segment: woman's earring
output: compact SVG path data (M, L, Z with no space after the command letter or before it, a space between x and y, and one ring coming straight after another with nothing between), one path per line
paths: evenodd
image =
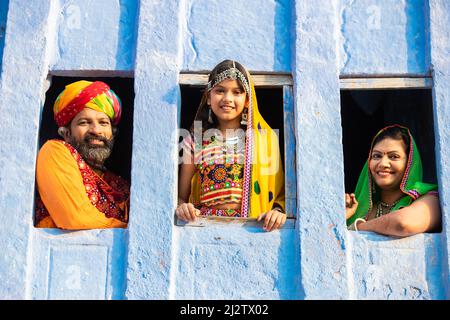
M247 115L248 117L247 113L248 109L246 108L244 108L244 109L241 116L242 117L241 120L241 124L243 125L247 125Z
M213 124L212 113L211 108L209 108L208 123Z

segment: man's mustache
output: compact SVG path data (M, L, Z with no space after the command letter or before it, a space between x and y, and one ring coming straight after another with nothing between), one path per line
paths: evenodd
M89 143L93 140L98 140L103 142L105 146L112 147L112 140L105 137L93 134L88 133L83 139L85 143ZM100 146L90 145L92 147L104 147L102 146Z

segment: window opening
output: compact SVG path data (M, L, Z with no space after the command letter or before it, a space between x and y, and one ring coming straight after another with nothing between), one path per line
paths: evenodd
M403 89L401 90L341 90L341 115L343 134L345 185L346 192L353 192L355 188L361 170L367 158L372 138L380 129L390 124L396 123L408 127L412 134L420 151L423 165L423 182L438 183L436 178L434 128L431 89Z
M285 144L295 144L294 132L285 132L285 130L293 130L293 126L285 126L286 117L293 117L292 96L292 80L290 75L254 75L255 87L259 110L263 117L274 130L277 129L285 179L286 205L286 209L288 218L294 218L296 210L296 188L295 173L290 172L286 172L287 166L291 172L295 167L295 147L287 149ZM201 74L180 74L181 107L179 117L179 127L183 129L189 130L194 119L207 81L207 75ZM285 142L287 136L289 141ZM290 159L286 159L287 155Z

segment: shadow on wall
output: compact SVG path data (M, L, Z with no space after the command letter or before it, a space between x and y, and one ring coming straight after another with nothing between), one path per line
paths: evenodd
M3 53L5 37L6 30L7 16L8 9L9 5L9 1L5 0L0 2L0 71L1 71L2 65ZM0 78L1 76L1 72L0 73Z
M289 0L284 0L280 1L275 1L275 12L274 19L275 33L274 40L275 38L274 49L274 63L273 70L281 70L290 69L289 67L291 59L291 44L294 38L293 34L294 27L292 21L293 11L295 11L293 7L294 3Z
M280 293L280 300L304 300L305 296L304 289L301 283L301 252L299 252L301 247L297 237L295 236L295 232L286 232L289 230L279 230L281 239L278 254L278 270L280 277L277 284L281 286L279 289ZM294 231L293 229L288 231Z
M121 10L120 11L119 38L118 48L116 58L116 70L128 70L129 67L134 65L136 50L137 36L138 14L138 6L139 6L137 1L131 1L121 0L120 3Z
M429 18L428 1L417 1L407 0L405 7L405 13L407 21L406 26L407 54L407 60L408 72L417 73L417 66L420 66L419 70L425 70L428 74L430 70L430 56L429 35L430 25Z

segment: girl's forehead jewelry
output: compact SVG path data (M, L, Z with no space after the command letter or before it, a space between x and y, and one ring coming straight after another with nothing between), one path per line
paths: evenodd
M207 88L208 92L210 90L218 84L223 81L227 79L232 80L240 80L243 86L246 93L249 94L250 90L249 89L249 85L247 80L241 71L235 67L234 60L233 62L233 67L225 70L217 75L216 77L207 84Z

